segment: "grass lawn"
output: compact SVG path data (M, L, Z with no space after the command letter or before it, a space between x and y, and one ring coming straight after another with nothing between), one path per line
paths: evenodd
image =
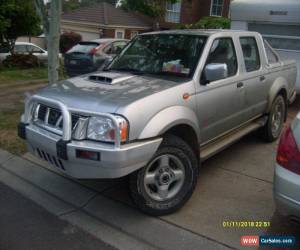
M41 68L23 69L17 69L13 68L11 69L7 69L1 68L0 71L0 84L11 83L18 81L40 80L43 79L46 81L48 77L47 74L47 68L45 67L39 67Z
M26 152L26 149L24 141L17 136L17 125L20 119L20 117L23 112L23 105L18 105L18 107L13 110L8 111L1 111L0 114L0 148L1 148L15 154L22 154Z
M17 133L17 125L20 120L21 115L24 109L24 93L29 91L30 92L34 91L46 85L47 81L47 68L41 67L42 68L24 69L8 69L0 68L0 140L0 148L1 148L15 154L22 154L26 152L25 144L23 140L18 138Z

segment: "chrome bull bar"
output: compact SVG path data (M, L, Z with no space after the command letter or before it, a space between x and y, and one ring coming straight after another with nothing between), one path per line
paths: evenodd
M111 114L106 113L90 112L85 110L77 109L71 109L66 106L63 102L56 100L37 95L33 95L25 100L25 110L23 120L24 124L28 124L32 123L35 105L39 104L43 104L60 110L62 114L63 118L62 139L65 142L70 142L72 139L72 122L71 115L72 113L81 115L92 116L97 116L106 117L111 119L116 129L114 147L117 149L119 149L121 145L121 136L119 132L120 131L119 124L115 116Z

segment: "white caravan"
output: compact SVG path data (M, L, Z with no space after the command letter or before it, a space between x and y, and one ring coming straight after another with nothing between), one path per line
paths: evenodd
M256 31L262 34L265 39L275 50L279 55L281 59L293 59L297 61L298 73L296 87L298 92L300 95L300 0L263 0L265 1L257 0L233 0L230 7L231 19L231 29Z

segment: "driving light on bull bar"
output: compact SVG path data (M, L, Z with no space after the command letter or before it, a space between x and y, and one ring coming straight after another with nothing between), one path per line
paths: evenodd
M81 150L77 149L76 152L76 157L78 158L91 160L98 161L102 160L100 158L100 153L98 152L86 150Z
M114 142L115 140L116 130L118 129L117 133L120 133L121 142L125 142L127 140L128 130L128 124L127 120L120 116L115 116L119 125L119 128L116 128L112 120L108 117L102 117L98 116L100 117L91 117L89 118L89 122L87 130L87 137L88 139L100 141L105 142Z

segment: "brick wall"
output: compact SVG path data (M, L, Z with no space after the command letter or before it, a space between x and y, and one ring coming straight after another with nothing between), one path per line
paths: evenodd
M115 29L103 29L103 37L106 38L115 38Z
M182 0L181 13L181 18L180 22L184 24L193 23L199 21L202 17L206 16L210 16L211 0ZM224 2L222 14L224 17L228 17L229 11L230 0L224 0ZM168 23L164 21L164 17L160 22L160 26L163 28L172 28L176 27L176 24L172 23Z

